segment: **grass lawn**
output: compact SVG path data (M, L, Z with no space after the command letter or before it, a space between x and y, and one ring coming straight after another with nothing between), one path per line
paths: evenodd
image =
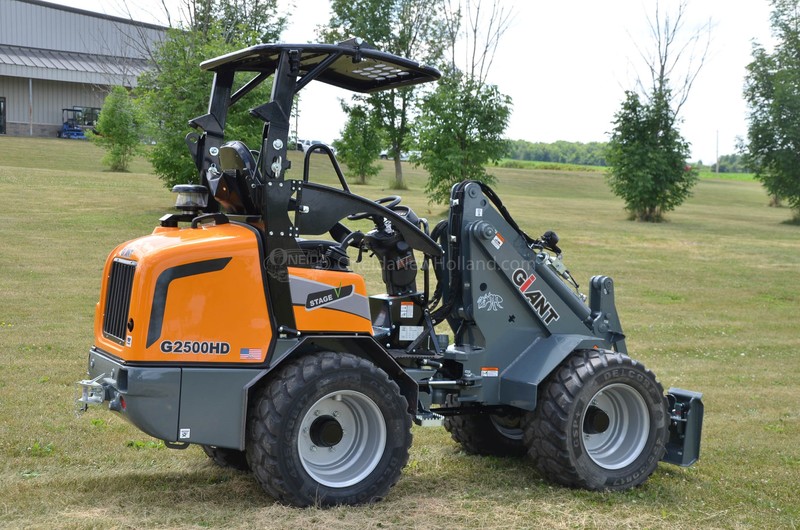
M624 493L595 493L558 487L544 481L526 460L468 456L443 429L415 428L410 463L385 501L373 505L322 510L280 506L261 490L251 475L218 468L196 447L174 452L101 407L76 416L74 382L83 377L105 256L119 242L149 233L174 200L142 159L127 174L104 172L101 151L87 142L51 139L0 138L0 401L0 527L5 528L461 528L795 528L800 526L800 356L800 227L783 223L792 216L787 209L768 208L766 193L756 181L703 178L691 198L662 224L631 223L599 172L492 168L500 184L495 188L518 223L532 236L550 229L558 232L569 270L584 287L590 275L602 273L615 278L618 304L631 354L655 372L665 387L676 386L703 392L706 411L701 462L686 470L663 463L644 486ZM405 203L434 223L445 215L445 207L429 205L422 192L425 174L404 163L410 190L401 192ZM374 199L391 194L392 161L385 161L382 173L367 185L352 185L353 191ZM315 154L311 179L333 182L333 172L323 168L323 157ZM368 283L375 294L382 287L375 267ZM293 178L302 178L300 156L295 156Z

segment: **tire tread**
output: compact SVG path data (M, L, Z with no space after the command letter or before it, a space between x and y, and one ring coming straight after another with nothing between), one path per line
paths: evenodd
M374 480L368 492L363 492L356 497L332 501L324 498L311 498L306 491L297 491L283 476L279 451L282 443L287 441L280 439L283 425L292 408L293 404L307 388L324 375L349 370L366 371L370 376L378 378L389 389L395 399L402 400L402 410L406 410L406 404L396 383L390 379L386 373L370 361L347 353L321 352L289 361L267 380L264 386L256 392L248 417L247 432L248 443L247 458L256 479L267 493L280 502L297 506L347 504L358 504L380 500L399 479L402 470L408 462L408 450L411 444L411 415L404 414L404 430L407 434L402 453L401 461L387 467L384 473L388 478Z

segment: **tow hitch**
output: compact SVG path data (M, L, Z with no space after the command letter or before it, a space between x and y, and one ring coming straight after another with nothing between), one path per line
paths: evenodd
M91 380L88 379L82 380L76 383L79 388L79 396L76 401L77 407L79 412L85 412L90 404L100 404L104 402L106 398L106 390L102 383L98 382L107 374L104 373Z
M670 388L667 394L671 419L670 435L663 461L685 467L690 466L699 459L701 434L704 409L701 393L675 388Z

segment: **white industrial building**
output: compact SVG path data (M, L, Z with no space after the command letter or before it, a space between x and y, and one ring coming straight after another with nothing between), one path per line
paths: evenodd
M0 134L19 136L57 136L66 115L78 119L81 125L88 127L93 124L111 86L135 87L138 75L148 69L148 48L164 37L167 28L67 7L39 0L0 0Z

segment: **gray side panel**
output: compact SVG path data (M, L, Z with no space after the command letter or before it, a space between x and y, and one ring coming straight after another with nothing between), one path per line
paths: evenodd
M536 341L523 351L500 375L500 387L499 398L500 402L527 410L534 410L536 406L538 385L571 353L577 349L590 348L598 343L598 339L589 336L577 335L553 335L546 338L542 338Z
M151 44L163 39L167 29L156 25L129 21L124 12L117 13L117 17L56 5L59 3L21 2L10 0L0 0L0 33L4 44L8 44L43 49L68 51L80 54L99 54L118 57L127 57L148 58L141 41ZM110 6L104 6L108 11L113 12ZM106 3L95 2L99 5Z
M180 418L178 424L178 441L244 450L248 389L265 374L266 370L220 368L184 368L181 386Z
M127 392L119 390L126 401L125 415L129 421L146 433L156 438L168 441L175 441L177 435L178 411L180 399L180 388L181 374L179 368L127 368Z
M32 94L29 94L28 78L6 77L0 66L0 84L2 95L7 98L6 105L6 118L8 122L20 123L25 125L24 133L28 134L28 125L31 119L36 133L36 124L47 124L60 127L63 122L62 109L75 106L102 107L106 93L102 91L96 86L79 83L62 83L53 81L34 79L31 84ZM31 113L29 117L29 99L31 95L33 99ZM52 137L56 136L56 129L52 129Z

